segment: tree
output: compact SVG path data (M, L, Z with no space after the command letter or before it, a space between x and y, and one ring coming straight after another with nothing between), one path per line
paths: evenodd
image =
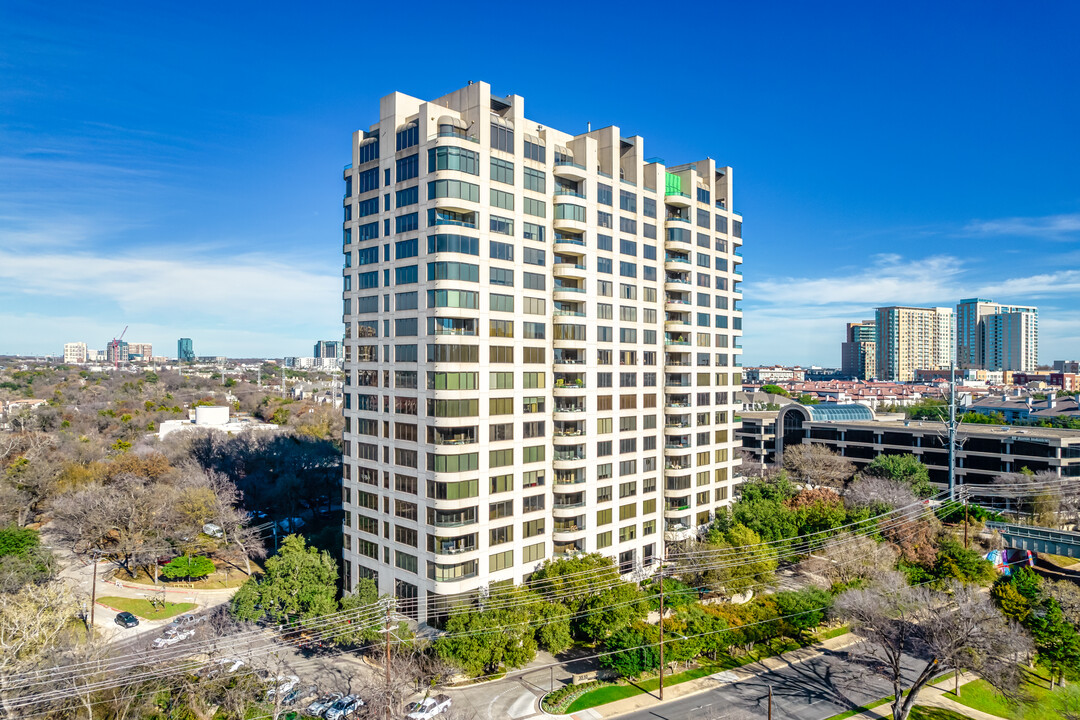
M829 488L819 487L812 489L808 488L801 491L786 503L794 512L799 535L813 535L826 532L842 526L847 523L847 514L840 496Z
M781 633L796 640L805 637L807 631L817 627L823 622L832 602L832 596L827 591L811 587L796 591L782 591L771 596L776 604L780 619Z
M891 571L896 565L897 553L891 544L878 541L871 537L849 533L843 533L828 538L819 549L814 550L806 562L806 566L809 571L822 576L835 586L845 587L861 580L873 579L883 572Z
M776 550L768 546L763 546L761 538L757 533L743 525L737 524L725 535L725 540L729 547L727 577L724 584L728 594L739 594L759 585L771 582L777 565Z
M446 623L447 634L436 638L433 644L435 652L443 659L459 667L471 676L494 672L504 665L509 668L523 667L535 657L537 646L527 609L520 607L477 611L470 609L458 609L452 612Z
M337 564L330 555L307 546L303 536L289 535L282 542L278 554L265 562L265 575L262 579L252 578L243 585L231 601L231 608L238 619L256 621L267 615L276 622L283 622L295 616L306 619L334 612L339 607L336 598Z
M914 454L901 454L897 455L879 455L865 468L864 473L868 475L876 475L907 484L918 497L930 497L933 493L933 489L929 483L929 475L926 467Z
M575 635L591 640L601 640L617 628L624 627L646 616L647 606L643 594L635 585L622 581L612 559L596 554L545 561L530 577L529 588L540 597L562 605L576 617L570 624Z
M183 577L188 579L204 577L214 572L215 568L214 563L208 558L204 556L185 556L177 556L162 568L162 573L166 578L173 579Z
M780 386L773 384L765 384L760 389L761 392L786 397L791 397L790 393Z
M846 487L843 498L846 505L850 508L865 508L877 515L896 509L913 507L920 501L911 486L907 483L879 475L862 474Z
M1031 642L1018 626L1005 618L977 588L957 583L944 592L908 585L900 573L892 573L882 577L875 585L865 588L847 590L836 598L835 609L838 616L851 624L853 630L863 636L884 660L884 674L893 686L892 714L895 720L907 720L920 692L934 676L949 670L972 669L1007 696L1016 696L1021 680L1018 661ZM917 658L921 666L913 681L906 681L904 667L907 658Z
M655 670L660 667L658 646L659 640L659 628L643 623L639 623L618 630L605 641L606 653L599 658L599 663L603 666L614 670L624 677L637 677L643 673Z
M840 487L855 474L855 466L851 461L821 444L797 444L785 448L783 455L783 467L796 477L812 485L822 485L830 487Z
M991 563L974 550L965 548L952 538L946 538L940 541L938 552L931 570L933 576L939 579L952 579L985 585L989 585L996 577L996 572Z

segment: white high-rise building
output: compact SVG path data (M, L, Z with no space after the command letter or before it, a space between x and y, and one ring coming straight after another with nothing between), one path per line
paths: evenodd
M360 577L376 577L380 592L397 595L402 610L421 621L442 617L451 602L466 601L493 583L520 582L547 558L595 551L612 557L626 574L654 568L666 541L680 540L711 520L716 509L730 502L740 463L735 456L734 394L741 386L741 217L732 212L732 169L707 160L670 167L644 153L644 140L609 127L572 135L526 118L521 96L494 97L486 83L476 83L431 102L396 93L382 99L377 123L353 136L352 163L344 169L344 304L345 336L344 579L349 590Z
M83 364L87 362L88 358L88 351L86 343L82 342L74 342L64 344L64 362L74 364Z

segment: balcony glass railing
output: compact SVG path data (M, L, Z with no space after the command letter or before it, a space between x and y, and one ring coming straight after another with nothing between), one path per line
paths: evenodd
M552 530L556 533L571 533L586 530L584 520L579 523L555 523Z
M562 452L556 451L554 454L554 461L582 461L586 459L586 455L584 451L574 452Z
M665 449L688 449L693 446L688 442L683 442L679 443L673 442L665 443Z
M581 238L556 234L555 243L576 245L584 247L587 244Z
M450 137L465 140L476 143L481 142L477 136L471 136L464 132L442 131L437 134L438 137Z
M668 190L665 194L668 198L674 196L679 197L692 198L688 193L684 193L680 191Z
M686 256L668 255L665 258L665 262L672 262L677 263L690 264L690 261Z
M582 199L586 199L585 195L574 190L564 189L557 189L554 194L556 196L568 196Z
M558 271L559 269L563 269L563 270L571 268L581 270L585 270L586 266L583 264L568 262L558 262L554 264L553 269L554 271Z
M553 311L553 316L558 317L564 317L568 316L577 317L583 317L587 314L579 311L569 310L557 309Z
M568 473L557 472L555 480L555 485L569 485L580 484L586 482L584 470L581 470Z
M554 412L559 413L571 413L584 412L586 408L582 405L559 405L557 404L554 409Z
M668 222L680 222L690 224L690 219L685 217L677 216L668 216L664 219Z
M568 160L556 160L554 164L555 167L573 167L585 170L585 166Z
M552 289L556 292L565 292L584 293L587 291L583 288L568 286L556 286Z

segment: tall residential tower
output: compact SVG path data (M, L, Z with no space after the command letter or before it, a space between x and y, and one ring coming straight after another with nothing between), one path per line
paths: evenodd
M1030 306L1009 306L978 298L961 300L956 307L956 337L958 366L967 369L1032 372L1038 365L1038 308Z
M645 155L643 139L609 127L572 135L526 118L522 96L493 97L487 83L476 83L431 102L396 93L382 99L378 122L353 136L352 163L344 169L344 310L345 332L344 580L350 590L359 577L375 577L380 592L396 594L404 611L421 621L443 617L450 603L469 599L494 582L520 582L545 559L596 551L613 558L625 574L654 568L665 542L686 537L730 500L738 472L734 434L734 393L741 387L741 217L732 212L732 170L708 159L672 167Z
M953 358L954 336L953 314L950 308L926 308L891 306L876 309L876 369L879 380L895 382L909 382L914 380L916 369L938 370L948 369Z

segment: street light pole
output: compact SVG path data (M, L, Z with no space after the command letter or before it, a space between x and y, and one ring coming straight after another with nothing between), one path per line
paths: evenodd
M659 570L660 582L659 605L659 661L660 665L659 672L659 700L664 701L664 630L663 626L664 612L663 560L665 549L662 542L661 555L661 562Z
M97 570L99 550L92 550L93 557L92 564L92 594L89 619L90 618L88 629L92 631L94 626L94 622L96 599L96 590Z

